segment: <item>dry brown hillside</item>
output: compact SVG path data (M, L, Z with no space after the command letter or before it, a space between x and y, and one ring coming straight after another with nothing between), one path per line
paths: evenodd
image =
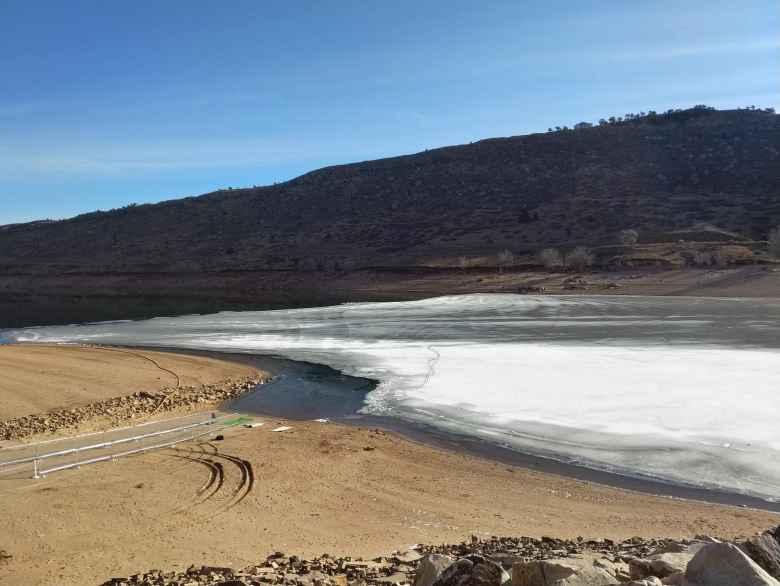
M486 258L505 248L528 259L543 247L612 246L620 229L637 228L642 243L711 240L758 241L780 222L780 115L760 110L717 111L697 108L586 128L487 140L399 157L324 168L275 186L222 191L180 200L93 213L66 220L0 227L0 326L14 322L15 309L64 303L68 307L108 304L113 310L73 314L98 318L138 314L123 302L147 304L141 298L155 298L154 303L170 303L165 312L221 307L226 299L241 305L278 305L338 300L311 291L327 275L363 270L408 270L425 266L457 265L459 257ZM359 286L347 298L361 298ZM236 287L235 275L245 275ZM610 254L597 255L606 263Z

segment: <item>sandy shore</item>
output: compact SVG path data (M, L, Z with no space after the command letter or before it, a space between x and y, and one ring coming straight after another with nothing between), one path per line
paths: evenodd
M194 563L240 567L255 562L276 550L307 556L327 552L339 555L372 556L421 542L432 543L458 541L470 535L512 535L621 538L635 535L684 537L702 533L725 537L756 533L780 522L780 516L765 512L649 496L482 459L413 442L388 432L327 423L261 419L265 425L253 429L235 428L225 433L225 441L210 441L59 473L37 481L20 476L0 480L0 549L14 557L0 563L0 584L96 584L113 576L127 575L153 568L182 569ZM83 388L117 392L118 369L124 363L129 378L135 365L148 384L171 384L156 368L141 366L145 361L117 352L24 346L0 348L0 356L18 353L22 367L16 374L16 361L6 359L1 368L5 378L16 380L26 376L28 385L0 386L0 405L7 394L24 400L24 388L51 385L45 399L30 399L49 406L52 388ZM185 377L225 376L222 370L239 365L215 365L203 358L160 353L160 364ZM34 373L35 359L21 360L28 352L43 352L61 367L57 375L45 370L39 380ZM93 358L92 366L71 370L63 364L83 350ZM272 432L279 424L293 427L289 431ZM92 387L75 379L101 381Z
M0 345L0 420L4 420L61 408L70 408L113 397L125 395L141 390L156 391L165 387L210 384L227 379L253 375L257 370L248 365L201 356L194 356L161 352L96 347L32 344Z
M372 556L414 544L458 541L470 535L549 535L568 537L691 536L702 533L724 537L757 532L780 522L780 517L768 513L636 494L430 448L388 433L324 423L267 420L263 427L228 432L223 442L209 442L56 474L39 481L20 479L0 481L2 548L14 557L0 569L0 584L88 584L153 568L181 569L193 564L243 567L277 550L307 556L326 552L339 555ZM199 492L210 481L209 461L221 464L225 476L219 487ZM247 481L241 461L251 465L253 482ZM283 423L294 429L283 432L270 431Z

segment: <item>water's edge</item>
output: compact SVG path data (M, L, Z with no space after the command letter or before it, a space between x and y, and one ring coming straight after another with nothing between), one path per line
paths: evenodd
M362 427L380 428L416 442L536 471L650 495L700 501L716 504L751 508L780 513L780 503L738 494L661 481L649 478L624 475L523 452L492 443L482 439L441 430L432 426L391 417L367 415L357 412L364 404L364 396L376 387L377 381L346 375L324 365L292 360L279 356L152 346L142 348L230 360L250 365L267 372L275 377L274 381L261 386L258 390L223 406L227 410L295 420L327 419L334 422Z

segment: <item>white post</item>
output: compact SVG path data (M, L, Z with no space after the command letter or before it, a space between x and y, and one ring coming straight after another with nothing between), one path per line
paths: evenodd
M35 459L34 462L34 474L33 478L35 479L39 479L40 477L38 470L38 459Z

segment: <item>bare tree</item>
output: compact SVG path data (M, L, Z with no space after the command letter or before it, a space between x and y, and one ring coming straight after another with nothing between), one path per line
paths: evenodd
M543 250L539 254L539 259L545 268L551 269L564 266L563 259L559 251L553 248L548 248Z
M566 267L575 270L582 270L593 265L594 258L592 253L587 247L579 246L565 256L565 263Z
M504 267L513 266L515 258L514 254L510 250L506 249L498 253L497 258L500 272Z
M779 226L770 231L768 238L769 246L768 248L769 254L779 259L780 259L780 226Z
M622 244L627 245L633 245L637 243L639 237L639 233L633 229L623 229L619 234L619 240Z
M693 256L693 264L696 266L708 266L712 265L714 261L712 253L707 251L696 251Z

